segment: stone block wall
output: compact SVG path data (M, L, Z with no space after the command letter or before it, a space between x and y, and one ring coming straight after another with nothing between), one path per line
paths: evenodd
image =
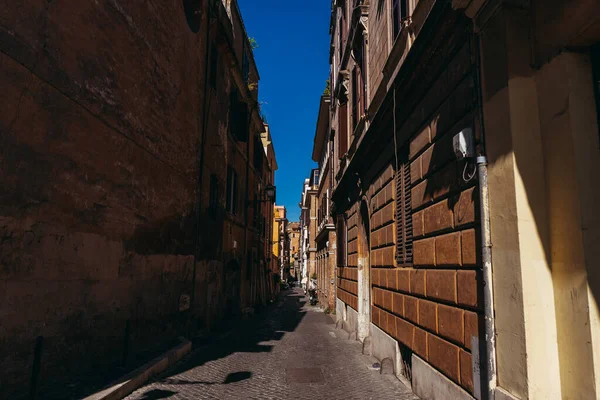
M338 266L337 271L337 297L355 310L358 310L358 224L358 205L354 204L346 213L347 233L347 266Z
M418 114L428 116L408 142L411 179L411 192L413 235L413 262L411 266L393 266L394 257L379 249L371 252L373 295L372 322L469 392L473 394L472 357L472 337L479 338L482 319L481 268L478 204L478 193L472 164L465 169L465 163L456 161L452 146L452 137L464 128L477 128L475 99L469 47L466 42L452 57L451 61L433 83L432 89L417 106ZM387 235L381 235L385 238L375 236L373 243L388 243ZM390 199L384 190L383 200L373 202L376 208ZM384 223L384 219L375 215L373 227ZM411 117L401 129L410 129Z

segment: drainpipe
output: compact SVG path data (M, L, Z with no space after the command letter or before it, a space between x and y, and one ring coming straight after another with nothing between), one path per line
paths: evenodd
M495 324L493 278L492 263L492 249L490 221L488 175L487 168L487 159L485 155L485 134L483 118L483 103L481 89L481 65L479 36L475 34L474 39L475 56L476 62L475 73L479 120L481 135L481 148L480 153L476 160L479 182L480 212L483 273L484 295L485 339L485 379L481 379L481 393L484 399L494 400L497 383L496 356L496 337ZM484 371L480 370L481 378Z
M476 160L479 180L480 211L481 221L482 258L483 266L484 300L485 332L486 368L485 369L487 382L482 382L486 387L487 397L485 397L484 388L482 388L482 393L486 399L493 400L494 398L497 377L496 372L496 338L494 312L494 302L493 281L491 251L492 252L490 222L489 199L487 164L487 158L484 156L478 156Z

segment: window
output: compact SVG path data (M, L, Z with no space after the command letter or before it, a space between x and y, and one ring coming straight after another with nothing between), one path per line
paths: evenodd
M364 39L361 37L354 51L356 62L352 75L352 101L353 133L356 129L361 117L366 110L366 82L364 73L365 69Z
M216 89L217 83L218 56L217 47L213 44L211 44L210 60L209 83L211 87Z
M357 116L358 112L358 102L357 104L358 92L357 87L358 83L357 72L358 68L355 67L352 74L352 111L351 109L352 115L352 131L354 132L358 124L358 120Z
M410 166L408 159L407 151L404 151L405 155L404 162L399 165L399 169L396 172L396 222L397 240L396 245L397 249L396 254L397 263L401 265L406 264L412 264L413 260L412 239L412 235L413 231L412 226L411 186Z
M218 208L218 180L216 174L211 174L210 179L209 211L210 215L214 218L216 216Z
M193 33L197 33L200 29L201 21L201 12L200 3L195 0L183 0L183 6L186 19L189 28Z
M258 135L255 136L254 145L253 164L256 169L259 173L262 172L263 166L263 159L264 151L263 147L262 142Z
M259 211L260 209L258 199L259 201L258 195L256 194L254 195L253 210L253 225L257 228L260 221Z
M229 125L230 130L233 136L238 140L244 142L248 140L249 130L249 119L248 108L245 102L239 100L237 90L233 89L230 94L230 102Z
M347 254L347 231L346 220L345 215L341 214L342 215L337 215L337 221L336 225L337 231L336 237L337 245L337 266L342 267L346 266Z
M393 17L393 37L396 38L400 32L402 27L402 20L408 17L408 7L407 0L392 0L393 2L392 19Z
M319 185L319 170L314 170L314 180L313 185Z
M347 153L348 149L348 119L347 113L348 103L340 104L339 110L338 121L338 156L340 159Z
M339 53L338 55L339 59L339 63L342 64L343 57L344 53L344 46L346 37L345 27L346 23L345 18L346 20L345 11L345 4L341 7L341 11L340 24L338 28L338 39Z
M235 170L229 165L227 173L227 187L226 208L229 213L233 214L237 214L237 174Z
M341 39L340 45L343 49L343 47L347 38L348 29L347 18L347 6L345 1L343 1L341 5L341 18L340 22L341 28L341 35L342 41Z

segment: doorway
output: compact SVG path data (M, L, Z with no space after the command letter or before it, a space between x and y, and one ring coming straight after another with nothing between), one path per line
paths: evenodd
M361 200L358 228L358 328L357 337L362 342L366 337L370 335L371 313L370 255L370 218L369 209L366 200Z

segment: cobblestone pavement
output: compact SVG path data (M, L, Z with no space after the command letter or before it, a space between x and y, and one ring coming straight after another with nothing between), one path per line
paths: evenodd
M156 380L133 393L127 399L299 399L395 399L400 400L417 399L412 392L393 376L380 374L371 368L376 359L361 354L360 342L348 340L345 331L336 330L331 317L305 304L305 298L300 288L285 294L265 312L234 331L231 335L206 348L198 348Z

